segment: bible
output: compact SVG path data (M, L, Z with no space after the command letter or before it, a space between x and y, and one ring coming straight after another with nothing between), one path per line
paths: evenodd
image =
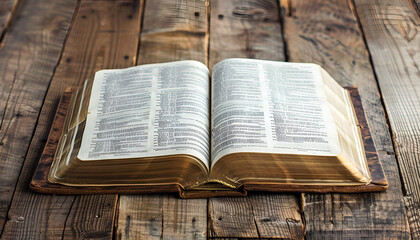
M129 193L181 191L183 197L196 197L245 195L248 190L261 191L339 192L375 191L386 190L387 184L372 141L368 150L363 130L350 91L342 87L319 65L307 63L295 63L233 58L221 61L213 67L212 72L202 63L190 60L137 66L124 69L98 71L70 96L59 138L55 143L53 157L48 166L48 172L41 177L47 185L38 184L40 177L35 174L31 186L36 191L55 193L100 193L104 192Z

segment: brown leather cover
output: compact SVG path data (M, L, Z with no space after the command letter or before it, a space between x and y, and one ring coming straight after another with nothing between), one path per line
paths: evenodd
M164 193L177 192L181 198L202 198L222 196L246 196L248 191L288 192L305 192L326 193L331 192L344 193L365 192L382 191L388 189L388 183L385 177L384 172L376 151L367 123L357 88L347 87L350 93L361 129L367 159L372 178L372 182L368 185L352 186L299 185L281 184L247 184L237 190L221 191L185 191L182 187L177 184L162 185L100 186L74 187L51 183L47 181L47 176L50 169L65 120L72 92L72 89L67 89L61 98L47 142L32 180L30 184L31 189L38 192L52 194L105 194L109 193L128 194L151 193Z

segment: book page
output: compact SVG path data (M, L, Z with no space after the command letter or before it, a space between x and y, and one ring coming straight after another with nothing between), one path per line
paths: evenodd
M83 160L89 160L135 158L180 154L188 154L201 159L208 167L209 150L209 71L204 64L194 61L180 61L171 63L145 65L119 70L101 70L96 73L91 94L86 125L78 157Z
M213 69L212 82L212 166L223 156L231 153L248 152L323 155L338 155L340 151L340 145L334 121L329 108L324 90L319 66L314 64L292 63L245 59L228 59L217 63Z

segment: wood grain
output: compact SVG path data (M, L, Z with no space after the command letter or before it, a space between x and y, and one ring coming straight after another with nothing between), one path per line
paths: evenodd
M6 32L10 25L17 8L19 0L2 0L4 1L0 1L0 33L1 39L0 38L1 42L5 37Z
M61 50L76 4L74 0L67 0L60 3L40 0L33 1L29 0L17 14L17 19L4 42L4 46L0 51L0 160L0 233L7 220L20 223L28 221L32 218L21 221L16 220L22 216L13 216L7 215L15 188L37 120L42 103L55 67L58 62ZM40 216L32 216L33 221ZM40 14L34 15L34 11Z
M82 197L76 197L72 205L71 210L67 217L65 228L63 232L63 239L112 239L113 229L113 218L115 214L117 199L114 195L105 195L101 196L95 195L87 195Z
M278 7L276 0L266 1L223 1L219 0L217 1L211 1L210 38L209 66L211 67L221 60L228 58L240 57L270 60L285 61L283 44Z
M207 199L174 199L170 194L165 200L164 205L163 203L164 209L163 230L162 235L164 239L206 239L207 233L206 229L207 223Z
M248 198L226 197L214 199L210 197L209 202L208 213L209 237L228 237L251 238L259 238L256 223L254 222L252 206Z
M140 47L137 64L143 64L165 62L181 60L196 60L207 64L207 43L206 39L207 27L207 19L206 0L200 0L195 1L191 0L165 0L163 1L153 1L147 2L145 8L143 28L142 30Z
M407 0L389 1L362 1L356 0L355 4L371 55L373 64L378 81L390 124L396 156L398 161L405 192L404 197L413 240L420 238L420 116L420 21L419 16L411 1Z
M255 223L259 231L260 238L271 238L294 239L303 239L305 234L304 229L304 222L301 216L299 208L299 199L289 194L263 193L253 193L248 196L251 204Z
M249 193L248 197L244 198L235 198L231 197L217 198L213 198L209 199L209 236L218 239L222 236L228 238L236 237L243 238L254 238L258 239L265 238L296 239L304 239L303 225L300 214L296 209L298 206L297 198L291 198L289 194L265 193Z
M237 57L284 61L285 59L278 4L275 0L257 1L253 0L243 1L233 1L211 0L209 63L211 67L218 62L226 58ZM304 235L303 221L299 212L299 195L289 194L252 193L246 198L209 198L209 237L248 237L258 238L262 237L275 238L301 239Z
M129 196L122 195L120 198L117 231L116 239L154 239L158 240L161 239L163 228L162 230L163 212L163 202L168 197L164 197L160 194L143 194L145 195Z
M147 1L145 6L139 53L138 55L137 64L143 64L164 62L189 59L207 63L207 43L206 39L207 27L207 9L205 0L194 1L190 0L165 0L163 1ZM154 195L121 195L119 207L117 239L205 239L207 234L207 199L182 199L172 194L156 194Z
M377 86L360 29L348 1L344 0L316 1L292 0L289 6L291 10L290 15L284 15L284 30L289 60L296 62L313 62L319 64L324 68L343 86L356 86L359 91L374 141L390 185L388 191L381 193L351 194L305 194L306 200L303 204L306 223L306 237L311 238L338 239L383 238L409 239L409 231L403 203L400 181L389 133L381 103Z
M5 226L3 237L7 239L26 238L48 238L57 239L63 236L111 238L113 234L113 221L117 195L73 196L58 196L39 194L30 191L28 187L34 167L38 160L48 134L58 101L65 88L69 86L79 86L80 83L99 69L127 67L132 65L137 51L139 23L139 1L93 2L82 1L75 17L61 59L50 85L38 120L38 124L29 148L8 216L9 220ZM43 21L51 25L46 17ZM35 83L40 84L40 79L36 79ZM49 79L44 84L48 88ZM48 35L42 37L49 39ZM31 97L37 97L33 93ZM64 3L60 2L61 8ZM38 97L41 101L43 97Z

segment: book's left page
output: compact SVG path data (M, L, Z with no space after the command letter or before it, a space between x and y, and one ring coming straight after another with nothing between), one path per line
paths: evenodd
M169 155L190 155L202 161L208 168L209 162L209 71L205 65L196 61L180 61L168 63L143 65L119 70L101 70L96 73L91 91L86 122L77 158L83 161L153 157Z

